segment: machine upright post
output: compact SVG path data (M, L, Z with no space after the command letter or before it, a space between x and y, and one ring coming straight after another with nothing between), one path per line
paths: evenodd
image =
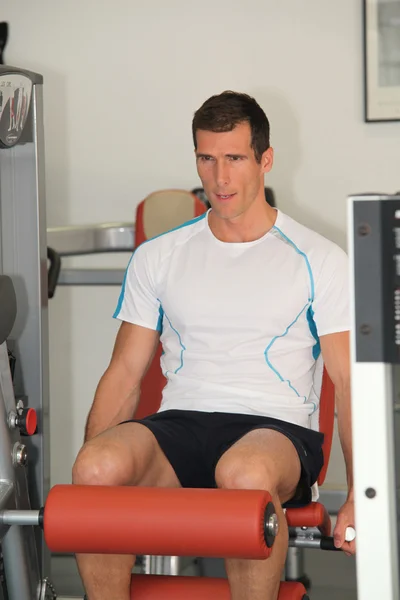
M357 596L359 600L372 600L379 597L392 600L399 600L399 559L400 419L399 405L400 381L400 195L365 194L348 198L348 229L350 264L351 314L351 360L353 459L357 540Z
M8 350L12 351L16 361L12 393L17 399L23 399L29 407L35 409L38 417L38 433L30 438L24 438L27 455L27 468L13 466L13 471L18 480L15 509L28 509L44 505L50 487L49 445L49 406L47 280L47 256L42 89L43 78L38 74L6 66L0 66L0 273L10 276L16 293L17 315L14 327L7 340ZM39 597L38 584L50 571L50 553L46 547L39 528L12 526L2 542L9 600L35 600ZM1 448L2 455L11 461L10 448ZM26 586L22 587L20 565L25 570ZM8 358L5 348L2 357L3 372ZM1 411L9 398L0 398Z
M6 499L6 504L2 509L29 509L30 505L25 470L13 462L13 448L20 443L20 436L18 431L10 429L8 425L8 414L15 409L15 402L6 343L0 345L0 479L9 484L9 488ZM41 587L41 579L35 544L35 538L32 526L24 528L14 526L9 528L1 542L4 559L4 572L9 600L36 600ZM2 528L0 524L0 532Z

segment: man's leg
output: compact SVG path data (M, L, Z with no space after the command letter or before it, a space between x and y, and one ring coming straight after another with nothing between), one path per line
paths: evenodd
M126 423L106 431L94 438L84 445L77 458L73 470L73 483L83 485L112 485L116 486L127 485L135 486L180 487L179 480L150 430L140 423ZM78 555L77 560L79 571L83 581L88 600L129 600L131 572L135 562L135 556L119 555ZM112 519L112 510L110 506L110 519Z
M277 600L281 576L286 557L288 545L288 528L281 505L293 497L301 475L301 464L295 447L287 437L276 431L269 429L258 429L249 432L224 453L217 464L215 476L218 487L232 489L262 489L270 492L279 520L279 532L274 544L270 558L266 560L253 560L231 559L225 561L231 592L232 600Z

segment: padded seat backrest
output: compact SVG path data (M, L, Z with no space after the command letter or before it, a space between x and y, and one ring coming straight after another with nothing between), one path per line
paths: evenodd
M332 382L323 363L322 354L317 360L314 375L314 383L313 387L317 402L319 396L318 408L311 417L311 427L315 430L319 431L324 434L324 442L323 446L324 464L317 481L318 485L322 485L325 479L329 463L333 437L334 427L335 397L335 390Z
M324 483L328 467L331 452L334 428L335 402L335 388L325 368L324 369L322 387L320 405L320 431L325 435L323 448L324 460L324 465L320 473L318 480L318 484L321 485Z
M138 206L136 212L135 241L135 247L150 239L167 232L202 214L207 210L205 204L200 201L193 193L182 190L163 190L154 192L145 198Z

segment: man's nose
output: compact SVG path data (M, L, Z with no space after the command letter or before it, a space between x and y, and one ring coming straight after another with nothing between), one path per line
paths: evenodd
M226 186L229 182L230 178L229 173L229 165L224 161L217 161L216 164L216 180L218 187L222 187Z

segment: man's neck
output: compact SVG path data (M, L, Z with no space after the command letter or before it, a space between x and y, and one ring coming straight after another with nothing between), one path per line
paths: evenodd
M208 216L208 223L211 230L215 237L221 241L229 243L237 243L250 242L261 238L274 226L277 216L277 210L265 203L262 207L255 210L251 208L244 213L232 219L225 219L218 216L212 209Z

